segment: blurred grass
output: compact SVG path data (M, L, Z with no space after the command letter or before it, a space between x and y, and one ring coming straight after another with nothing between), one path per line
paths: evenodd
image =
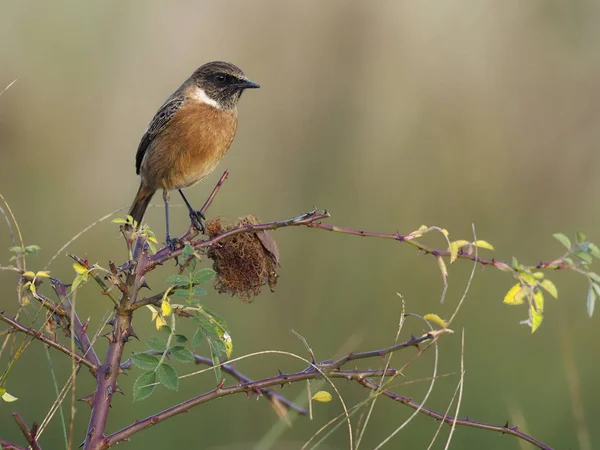
M458 0L443 3L331 1L173 2L112 0L100 3L3 1L0 8L0 88L18 77L18 82L0 98L0 188L19 219L27 244L41 244L40 268L63 243L93 220L120 206L128 207L138 185L133 162L138 140L158 106L198 65L215 58L233 61L263 87L241 99L239 132L230 153L208 181L188 191L191 199L200 204L225 167L232 173L208 214L235 217L253 213L263 220L284 219L317 206L331 210L333 224L373 230L408 233L423 224L444 226L454 238L469 238L473 222L478 236L495 244L497 257L532 263L561 253L550 234L582 230L597 242L600 136L598 99L600 6L591 0L474 3ZM290 329L303 333L321 358L328 358L351 338L360 342L356 350L385 346L393 339L400 307L396 291L405 295L410 311L448 315L461 294L471 268L463 262L450 266L450 288L444 305L438 304L442 285L434 258L417 256L406 247L389 242L355 238L302 228L275 232L282 255L282 275L275 295L264 294L249 306L211 292L207 305L228 319L233 335L236 355L269 348L303 351ZM455 325L466 327L466 374L462 416L503 424L517 409L527 420L526 432L557 448L575 448L578 444L560 346L562 325L577 343L596 342L599 332L585 312L585 281L570 274L553 274L561 297L548 302L544 325L534 336L518 324L525 311L500 304L513 279L491 270L477 272L470 295ZM133 446L188 446L197 441L208 448L246 447L259 440L277 419L266 403L231 396L135 436ZM8 387L21 400L16 406L30 423L52 400L41 353L37 349L21 360ZM109 426L112 430L214 384L212 374L200 380L187 380L177 395L162 391L144 404L131 404L128 398L116 398ZM98 263L127 258L116 227L106 222L81 238L69 250ZM594 377L600 366L586 344L568 348L583 392L582 406L591 427L600 395ZM378 404L363 446L372 448L411 412L382 399ZM318 407L314 423L301 418L283 437L293 449L341 409L334 402ZM454 447L521 448L515 439L474 430L457 430ZM438 424L421 417L397 440L414 449L425 447ZM265 357L239 364L252 377L272 375L276 369L299 370L291 361ZM90 285L79 298L82 316L100 319L108 304ZM441 341L442 371L458 371L460 342L452 338ZM1 309L16 311L12 275L0 273ZM444 409L458 379L439 380L430 407ZM70 260L62 256L50 269L63 281L73 277ZM160 236L164 230L161 207L150 209L147 219ZM408 378L427 376L430 367L427 356L407 373ZM349 401L360 401L367 392L341 385ZM155 290L172 268L166 266L149 278ZM16 427L2 419L1 432L9 438L19 439ZM330 448L346 448L346 433L338 431ZM87 409L79 407L79 439L83 440ZM140 336L152 331L141 315L135 325ZM184 230L188 218L181 212L174 221L175 230ZM77 382L82 396L92 389L85 376ZM10 246L6 232L0 233L0 249ZM50 427L47 439L60 439L60 430ZM418 397L421 387L411 386L404 393ZM593 445L600 437L593 426L589 431ZM122 382L128 395L133 375ZM283 390L293 397L300 387ZM55 367L66 360L56 354ZM419 324L405 331L420 333Z

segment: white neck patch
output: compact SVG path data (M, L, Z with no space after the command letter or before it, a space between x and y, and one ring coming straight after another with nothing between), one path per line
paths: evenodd
M199 87L198 87L192 92L192 97L215 108L219 109L221 108L218 102L215 100L209 97L203 89Z

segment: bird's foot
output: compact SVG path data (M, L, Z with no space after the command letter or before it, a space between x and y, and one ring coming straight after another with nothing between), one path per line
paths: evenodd
M193 226L203 234L205 233L205 228L203 223L202 220L206 220L206 218L202 212L200 211L195 211L191 210L189 214L191 221L192 226Z
M182 240L177 238L173 238L169 235L167 235L166 239L166 243L169 248L172 252L184 247L184 244ZM179 257L175 257L175 262L176 266L179 265L178 258Z

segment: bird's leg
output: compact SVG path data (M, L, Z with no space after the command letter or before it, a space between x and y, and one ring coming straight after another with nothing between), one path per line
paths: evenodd
M164 189L163 192L163 197L165 208L166 230L166 243L172 251L177 250L178 246L178 239L171 238L169 228L169 219L168 204L170 197L168 190Z
M205 227L201 220L206 219L202 212L194 210L181 189L178 190L183 199L189 211L189 216L191 220L192 225L202 233L205 234Z

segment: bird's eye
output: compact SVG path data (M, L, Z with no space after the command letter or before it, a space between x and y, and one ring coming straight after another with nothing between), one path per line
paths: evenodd
M227 78L227 76L225 74L219 73L214 76L215 81L220 82L225 82Z

